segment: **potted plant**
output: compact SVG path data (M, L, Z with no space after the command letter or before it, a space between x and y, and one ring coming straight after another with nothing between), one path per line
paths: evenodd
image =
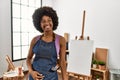
M93 59L92 63L92 67L95 68L97 68L97 60L95 59Z
M96 75L96 80L100 80L100 76L98 75Z
M101 61L98 62L99 66L98 64L99 69L104 70L105 68L105 62Z

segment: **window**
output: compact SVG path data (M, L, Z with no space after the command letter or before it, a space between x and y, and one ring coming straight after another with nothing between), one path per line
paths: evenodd
M29 47L31 40L33 37L34 36L38 34L38 33L33 26L32 19L32 15L35 9L41 6L42 0L11 0L12 12L11 16L12 15L11 19L12 21L12 60L15 61L25 59L27 56Z

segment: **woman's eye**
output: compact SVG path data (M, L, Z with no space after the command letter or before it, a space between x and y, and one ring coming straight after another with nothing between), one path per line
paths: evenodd
M50 22L53 20L50 20L52 19L48 20Z

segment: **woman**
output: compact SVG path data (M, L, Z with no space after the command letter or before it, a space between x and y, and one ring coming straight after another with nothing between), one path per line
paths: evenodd
M57 70L53 70L51 69L57 65L57 53L55 43L56 36L58 36L55 32L54 34L54 30L56 30L58 25L58 17L55 10L54 10L50 7L44 6L46 7L43 7L36 9L32 17L33 17L33 23L35 27L38 31L42 33L43 34L39 37L37 36L32 39L29 51L27 58L27 64L30 76L29 74L29 80L58 80ZM66 43L64 37L63 37L59 35L59 47L60 45L59 54L59 61L60 59L59 63L61 70L62 76L62 80L68 80L68 78L66 74L66 66L65 59ZM34 55L35 55L34 60L33 57ZM32 60L33 58L33 61Z

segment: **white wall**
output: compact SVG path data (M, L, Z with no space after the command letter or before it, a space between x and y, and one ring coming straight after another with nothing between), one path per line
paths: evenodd
M52 7L53 5L53 4L52 0L42 0L42 6L48 6Z
M98 47L107 48L109 49L109 67L112 68L120 68L119 60L120 56L119 52L120 44L120 36L119 38L120 31L119 33L120 27L120 15L119 17L120 11L120 1L118 0L54 0L54 7L57 11L59 15L59 28L58 32L61 34L64 34L62 33L66 32L70 33L70 38L73 39L74 39L76 35L79 36L81 35L82 22L83 10L86 10L85 31L85 36L90 36L90 39L94 40L94 48Z
M5 61L5 56L8 55L11 57L11 0L0 0L0 77L2 77L3 72L7 71L7 67L8 65L6 59ZM21 63L21 61L16 61L18 62L14 62L15 67L16 66L19 66ZM23 61L25 69L27 69L25 65L26 64L25 61Z
M0 77L3 73L3 71L7 70L7 65L6 67L7 63L5 60L5 55L8 54L10 55L11 49L11 27L10 22L11 24L10 19L10 0L0 0Z

